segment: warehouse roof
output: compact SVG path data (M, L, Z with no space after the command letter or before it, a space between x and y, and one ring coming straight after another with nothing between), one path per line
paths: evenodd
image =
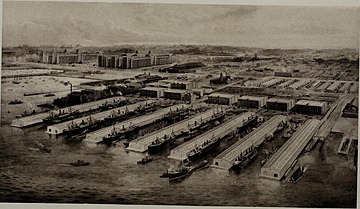
M263 96L264 97L256 96L243 96L238 99L240 100L245 100L260 101L264 99L266 99L269 97Z
M325 103L327 102L319 101L303 100L298 100L300 101L296 102L296 105L312 106L316 106L321 107L327 104Z
M267 102L280 103L287 103L295 100L291 99L279 98L271 98L267 100Z
M190 90L176 89L168 89L164 90L164 92L169 93L181 93L182 94L190 92L188 91Z
M165 88L157 87L145 87L140 90L142 90L157 91L165 90Z
M237 96L233 94L229 94L217 93L213 93L208 96L209 97L219 97L230 98L235 96Z

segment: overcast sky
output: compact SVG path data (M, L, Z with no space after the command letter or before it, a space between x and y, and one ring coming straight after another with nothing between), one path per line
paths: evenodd
M238 6L159 4L101 3L42 2L3 2L3 46L16 46L20 44L37 45L73 45L80 44L86 46L97 46L130 43L146 43L167 44L171 43L186 44L208 44L229 45L271 48L359 48L359 9L347 7L315 7L255 6Z

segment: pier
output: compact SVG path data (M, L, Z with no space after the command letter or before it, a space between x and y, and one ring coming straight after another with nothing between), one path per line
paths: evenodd
M101 105L114 103L119 100L123 100L126 98L122 97L112 97L110 98L104 99L92 102L85 103L77 105L50 111L45 113L41 113L33 115L15 119L12 121L11 126L21 128L37 124L39 124L43 123L43 120L49 116L53 115L62 114L68 114L73 112L77 112L81 113L99 108Z
M297 158L312 138L318 129L320 125L320 120L314 119L310 119L305 122L293 135L269 160L261 169L261 173L260 176L263 177L277 180L281 180L285 174L292 166Z
M127 129L133 130L132 127L136 127L138 128L155 122L165 117L170 113L172 113L181 110L187 109L191 108L187 105L183 104L177 104L179 105L174 105L143 116L138 117L124 121L125 122L118 123L112 126L101 129L91 133L86 134L86 138L83 140L86 142L94 143L98 143L102 141L104 137L108 136L110 134L114 131L123 132Z
M205 143L210 140L221 139L228 135L237 131L237 129L242 127L252 121L256 119L256 114L252 112L245 112L240 115L233 118L213 129L177 147L171 150L170 156L167 157L175 160L182 161L188 159L188 155L193 151L200 145Z
M225 169L230 169L233 165L235 161L239 156L243 156L251 149L260 145L265 141L267 136L273 134L276 130L279 124L286 121L286 116L281 115L277 115L264 122L264 123L241 139L224 151L214 158L212 167L220 168Z
M189 131L192 125L206 123L212 120L212 119L216 114L220 112L218 109L211 109L209 110L201 113L196 115L196 116L190 118L179 122L168 127L166 127L160 130L145 136L135 140L129 143L129 147L127 149L132 151L141 152L145 152L148 148L149 145L158 140L165 140L166 137L173 137L181 134L182 132Z
M124 106L106 111L97 113L89 116L83 117L57 124L48 126L47 129L46 133L56 135L62 134L65 130L69 129L69 127L73 124L82 124L87 122L89 123L92 121L99 121L111 116L114 113L120 113L122 114L136 111L138 108L143 106L148 105L155 103L155 101L143 101L133 104Z

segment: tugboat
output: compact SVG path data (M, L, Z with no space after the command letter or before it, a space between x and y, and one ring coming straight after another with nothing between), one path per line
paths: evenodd
M48 93L43 96L45 97L52 97L56 95L52 93Z
M86 162L82 160L77 160L76 162L70 163L70 165L78 167L81 166L88 166L91 164L88 162Z
M304 167L303 166L299 166L297 169L292 175L289 180L289 182L293 182L295 184L301 180L303 176L303 174L305 171Z
M24 103L20 100L17 99L10 101L9 105L21 104Z
M152 161L153 161L153 157L152 159L150 156L146 156L139 161L137 161L137 164L141 164L144 165Z
M207 160L204 160L198 163L193 166L189 166L181 167L181 168L174 171L168 171L167 176L168 174L169 180L170 181L174 181L181 180L189 176L195 171L208 166L209 165ZM163 174L163 176L165 175L167 174Z
M188 155L188 159L192 161L197 159L202 155L210 150L211 150L219 146L220 142L220 139L218 138L214 138L216 139L211 139L206 141L201 145L200 146L196 146Z

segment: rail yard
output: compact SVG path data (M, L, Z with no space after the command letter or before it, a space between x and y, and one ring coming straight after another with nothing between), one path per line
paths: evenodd
M187 185L187 181L199 179L201 174L221 179L227 176L232 181L250 176L257 181L279 183L284 187L298 187L322 176L313 176L319 163L331 165L335 163L351 172L356 169L357 163L357 134L352 133L357 127L358 105L358 78L355 73L353 79L323 75L316 78L316 72L304 72L305 77L293 72L253 73L242 69L253 65L254 60L238 64L237 70L225 63L223 69L213 63L204 61L204 65L192 64L189 72L181 68L178 73L162 71L172 69L168 63L136 69L118 69L117 65L107 68L106 63L112 60L101 57L101 66L92 66L40 63L19 63L18 67L25 65L35 69L39 67L54 69L18 72L10 67L5 71L5 75L2 79L2 127L5 136L11 131L27 140L26 144L33 144L30 150L37 150L40 156L55 156L68 149L63 158L73 166L91 173L90 169L128 169L129 175L135 170L141 173L132 173L140 180L142 171L146 172L147 180L170 185L174 183ZM66 90L57 93L55 88L46 90L42 87L58 78L57 84ZM44 94L34 94L28 86L41 81L34 91L48 93ZM127 163L125 168L113 163L112 160L118 158ZM267 61L260 52L257 59L261 59L269 65L275 61ZM348 124L352 127L347 130L340 124ZM112 155L110 160L104 153ZM219 79L211 79L219 74Z

